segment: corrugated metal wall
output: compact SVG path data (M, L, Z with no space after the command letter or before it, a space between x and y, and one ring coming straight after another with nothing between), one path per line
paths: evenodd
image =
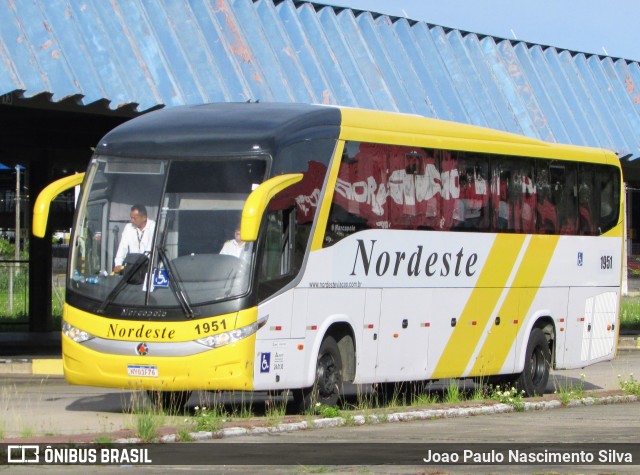
M140 112L163 104L168 106L208 102L257 100L335 104L405 112L491 127L552 141L604 147L634 158L640 156L640 73L638 62L566 51L448 29L424 23L304 2L252 0L62 0L32 1L0 0L0 96L20 89L28 97L50 92L53 102L74 97L82 106L107 99L113 109L135 102Z

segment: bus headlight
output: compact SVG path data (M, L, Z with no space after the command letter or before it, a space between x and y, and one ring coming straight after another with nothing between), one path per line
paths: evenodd
M200 344L213 348L219 347L236 342L248 337L253 334L258 330L258 323L255 322L247 326L204 338L196 340Z
M62 330L63 334L72 340L79 343L95 338L95 336L91 334L77 328L63 321Z

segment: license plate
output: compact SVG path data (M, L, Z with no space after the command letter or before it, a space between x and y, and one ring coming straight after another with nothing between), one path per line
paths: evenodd
M139 377L158 377L159 375L158 371L158 367L154 365L153 366L149 365L128 365L128 376Z

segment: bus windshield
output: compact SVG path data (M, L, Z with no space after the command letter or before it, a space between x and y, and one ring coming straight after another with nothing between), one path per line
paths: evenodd
M250 192L264 180L267 167L267 156L239 157L235 156L228 159L185 160L157 160L96 157L90 166L76 223L68 288L80 295L95 301L99 311L103 312L110 306L182 307L187 316L192 316L197 305L238 297L247 292L254 253L253 244L241 242L238 231L243 205Z

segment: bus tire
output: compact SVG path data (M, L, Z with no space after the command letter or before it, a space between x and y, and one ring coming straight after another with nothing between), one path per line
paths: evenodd
M525 397L531 397L537 395L543 395L546 389L550 372L551 358L551 354L548 341L543 331L539 328L534 328L531 332L527 345L525 357L525 363L523 372L518 375L515 382L517 390L524 391Z
M310 412L318 403L327 406L335 406L340 398L343 385L343 378L342 357L337 343L332 336L326 336L322 342L318 354L316 368L316 375L314 385L309 388L300 389L293 392L294 400L298 411L304 413Z
M191 395L191 391L147 391L149 397L154 406L158 409L168 414L183 414L186 410L188 401Z

